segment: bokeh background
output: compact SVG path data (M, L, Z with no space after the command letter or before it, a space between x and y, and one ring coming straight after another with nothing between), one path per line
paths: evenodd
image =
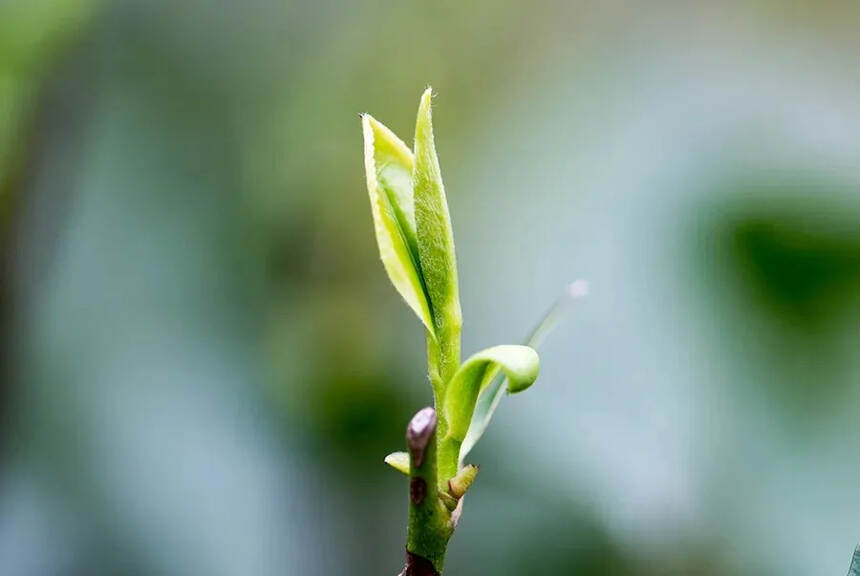
M542 377L528 393L505 401L472 459L483 466L448 555L450 575L578 574L583 575L831 575L844 573L860 531L860 7L856 2L687 2L425 1L5 0L0 5L0 574L7 575L395 575L402 565L408 485L381 458L401 446L410 414L429 403L421 327L391 288L378 260L364 180L359 112L371 112L410 142L418 98L426 84L434 86L437 141L458 245L466 354L495 343L517 343L572 279L586 278L591 289L542 348Z

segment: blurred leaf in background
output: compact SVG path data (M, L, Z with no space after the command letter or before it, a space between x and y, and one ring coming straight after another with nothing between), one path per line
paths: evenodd
M58 57L62 57L61 48L84 31L96 9L98 0L34 0L25 2L12 1L0 4L0 242L5 236L4 231L12 201L15 174L22 169L21 164L26 162L26 154L32 147L35 136L30 131L42 84Z

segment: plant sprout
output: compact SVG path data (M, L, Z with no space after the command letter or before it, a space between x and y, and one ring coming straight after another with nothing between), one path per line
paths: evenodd
M464 496L477 476L478 468L463 461L486 429L505 391L510 394L522 392L534 384L539 372L539 358L535 349L559 318L570 301L586 294L586 283L575 281L532 333L525 345L499 345L477 352L461 363L461 312L454 241L447 202L434 142L431 108L432 91L429 87L421 97L415 129L414 147L412 151L392 131L366 113L362 115L366 177L376 237L382 263L394 287L421 321L426 332L427 362L435 406L422 409L410 421L406 434L408 452L395 452L384 458L386 463L410 477L406 564L400 576L441 575L448 542L459 520Z

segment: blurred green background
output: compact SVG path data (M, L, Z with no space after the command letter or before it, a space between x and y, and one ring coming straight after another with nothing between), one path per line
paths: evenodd
M395 575L402 566L408 485L381 460L401 447L410 414L430 402L420 325L389 285L377 255L364 180L359 112L371 112L410 142L418 98L426 84L434 86L437 141L458 245L466 354L495 343L518 342L571 279L588 278L592 291L545 344L540 381L528 393L505 402L472 459L483 467L449 551L450 575L564 574L624 575L843 574L860 535L860 54L860 5L854 2L683 2L423 1L5 0L0 6L0 575Z

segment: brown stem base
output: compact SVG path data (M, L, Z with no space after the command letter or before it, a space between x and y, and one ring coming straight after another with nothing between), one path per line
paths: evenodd
M412 553L407 550L406 557L406 565L399 576L440 576L430 561L422 556Z

